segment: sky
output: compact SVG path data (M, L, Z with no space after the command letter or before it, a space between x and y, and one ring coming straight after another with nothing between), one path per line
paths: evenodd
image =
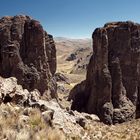
M28 15L35 19L40 21L46 31L56 37L80 38L91 38L92 32L98 27L102 27L106 22L119 21L125 21L129 20L140 23L140 0L0 0L0 17L7 16L5 15L11 16L25 14L23 15Z

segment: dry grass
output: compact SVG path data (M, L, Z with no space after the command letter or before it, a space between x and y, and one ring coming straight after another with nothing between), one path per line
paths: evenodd
M86 130L91 140L140 140L140 119L136 120L135 120L121 124L118 124L110 126L100 123L94 122L88 126Z
M59 130L53 130L48 126L47 125L41 115L40 111L37 109L30 109L30 112L28 116L23 115L25 111L26 110L20 107L16 107L2 104L0 107L0 140L64 140L65 138L63 133Z
M70 135L68 136L64 135L62 131L50 128L44 121L39 110L34 108L30 108L27 116L27 112L26 109L19 107L8 105L4 105L3 103L0 107L0 140L82 140L80 139L87 140L140 140L140 119L129 122L124 123L110 126L108 126L102 123L93 121L85 127L85 130L81 136L86 135L82 138L75 136Z

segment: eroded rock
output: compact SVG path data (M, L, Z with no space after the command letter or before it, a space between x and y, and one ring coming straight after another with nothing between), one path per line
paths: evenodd
M55 78L57 82L62 82L68 84L70 84L70 80L62 73L59 72L55 74Z
M42 95L45 92L50 92L51 96L54 97L56 96L56 88L57 88L55 79L53 78L56 70L56 51L54 42L52 36L47 34L43 29L43 28L39 22L27 16L23 16L21 15L19 16L9 17L4 17L0 19L0 75L5 78L12 77L16 77L18 80L18 84L21 84L22 86L30 91L37 89L39 90Z
M54 111L52 110L48 110L42 113L43 118L45 121L45 122L51 126L52 126L52 121L54 113Z
M87 132L83 130L93 122L99 121L99 119L96 115L92 115L85 113L80 113L76 111L68 110L64 109L57 99L53 99L49 101L43 100L40 97L39 91L35 90L31 92L26 89L23 89L22 86L17 84L17 82L16 78L10 77L12 78L1 78L0 76L0 108L1 106L0 113L0 117L9 118L13 116L16 117L15 121L19 123L18 130L20 130L25 127L29 127L28 126L29 123L31 127L33 125L39 126L39 130L40 128L40 123L43 123L43 126L50 126L54 129L60 130L66 134L68 136L80 137L85 137L84 140L87 136ZM8 96L11 100L4 99ZM18 120L17 121L17 116L18 116ZM32 115L32 119L30 119L31 117ZM15 123L13 124L15 127ZM7 109L4 108L6 107Z
M140 25L132 22L116 22L107 24L102 28L98 28L94 31L93 36L93 55L90 60L88 67L87 75L85 83L85 89L78 90L79 93L76 99L75 98L76 96L73 97L74 101L72 107L80 111L84 111L90 113L97 114L103 122L108 124L125 122L126 121L131 120L135 117L136 113L138 118L138 113L140 109L139 105L140 103L139 81L140 77ZM84 99L84 103L81 99ZM81 87L79 85L77 88ZM78 94L73 93L76 95Z

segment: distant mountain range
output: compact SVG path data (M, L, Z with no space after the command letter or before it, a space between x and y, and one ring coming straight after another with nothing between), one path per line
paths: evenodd
M54 40L57 41L63 41L67 40L72 41L90 41L88 40L92 41L91 40L90 38L80 38L76 39L78 38L74 38L60 37L54 37Z
M92 43L91 39L87 38L83 39L74 39L62 37L54 37L54 40L56 44L56 47L59 54L60 51L60 53L64 52L68 52L69 53L76 49L82 48L86 48L88 47L92 48Z
M57 51L57 59L58 69L62 68L62 69L67 66L70 66L71 64L71 68L69 69L69 73L84 73L85 75L87 65L89 62L90 57L92 53L92 43L91 39L87 38L83 39L74 39L62 37L56 37L54 38L55 42ZM62 71L64 71L63 69Z

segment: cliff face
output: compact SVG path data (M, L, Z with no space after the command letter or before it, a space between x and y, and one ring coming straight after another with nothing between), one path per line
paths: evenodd
M114 23L110 23L106 24L103 28L99 28L94 31L93 36L93 50L94 52L89 64L88 67L87 75L85 83L85 87L84 92L79 92L79 88L77 94L82 94L82 98L85 98L84 102L77 107L77 102L80 102L81 98L77 99L76 97L73 101L72 109L81 111L85 111L89 113L94 113L98 115L102 121L108 124L115 123L119 123L133 119L136 115L139 117L138 113L140 109L140 50L140 25L130 22L116 22Z
M47 34L43 29L41 25L38 21L34 20L27 16L19 16L11 17L7 16L9 17L3 17L0 21L0 75L5 78L10 77L12 76L17 78L18 79L18 83L29 90L38 89L42 95L45 92L50 93L52 97L55 97L56 91L56 83L53 77L55 73L56 69L56 51L54 42L52 36Z

